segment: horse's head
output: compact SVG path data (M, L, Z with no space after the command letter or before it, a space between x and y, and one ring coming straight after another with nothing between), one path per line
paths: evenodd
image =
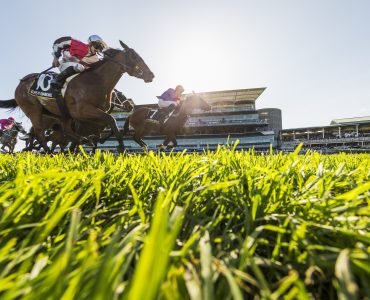
M20 122L15 122L14 125L14 129L19 132L26 135L28 134L22 125L22 123Z
M201 97L197 94L194 93L186 97L186 98L183 105L186 105L187 110L189 110L189 113L194 109L198 108L199 109L206 111L207 111L211 110L211 106Z
M19 132L25 131L23 127L21 122L15 122L12 128L13 129Z
M142 79L146 82L152 82L153 78L155 77L153 73L146 64L142 58L138 54L134 49L130 48L124 43L121 41L119 41L124 50L125 54L125 63L127 67L126 72L131 76L133 76Z

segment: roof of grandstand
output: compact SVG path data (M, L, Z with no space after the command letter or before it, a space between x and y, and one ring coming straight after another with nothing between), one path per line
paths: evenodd
M262 93L266 88L256 88L252 89L247 89L231 90L217 91L198 93L201 97L213 106L218 105L231 105L242 104L246 103L255 102Z
M335 119L331 121L330 125L346 125L351 124L366 123L370 123L370 116L366 116L364 117L357 117L349 118Z

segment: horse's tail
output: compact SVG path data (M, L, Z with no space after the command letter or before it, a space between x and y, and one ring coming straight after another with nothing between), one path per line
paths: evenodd
M129 118L128 116L125 122L122 134L123 135L127 134L129 131L130 116Z
M9 100L0 100L0 108L7 108L14 109L18 107L18 103L14 100L16 99L11 99Z

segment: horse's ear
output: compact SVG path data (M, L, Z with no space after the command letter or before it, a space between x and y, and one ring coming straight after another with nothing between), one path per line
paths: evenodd
M127 51L130 49L125 43L124 43L120 40L119 39L120 44L126 52Z

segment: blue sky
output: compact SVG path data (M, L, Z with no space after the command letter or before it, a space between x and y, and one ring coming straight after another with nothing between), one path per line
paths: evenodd
M364 0L351 1L347 0L267 0L243 1L191 0L123 1L114 0L96 1L11 0L1 2L0 19L1 46L0 65L0 100L12 99L20 78L29 73L42 71L52 65L51 47L54 40L62 36L70 35L84 42L91 33L101 35L111 47L119 47L119 38L136 50L144 59L156 76L152 83L147 83L127 75L123 76L117 86L127 96L133 98L137 104L157 102L155 96L161 94L166 88L182 84L187 91L195 90L201 92L219 90L268 87L256 103L257 108L276 107L283 110L283 128L326 125L334 118L370 116L370 1ZM22 113L16 112L12 115L25 124L29 124ZM8 116L7 111L1 110L0 117Z

